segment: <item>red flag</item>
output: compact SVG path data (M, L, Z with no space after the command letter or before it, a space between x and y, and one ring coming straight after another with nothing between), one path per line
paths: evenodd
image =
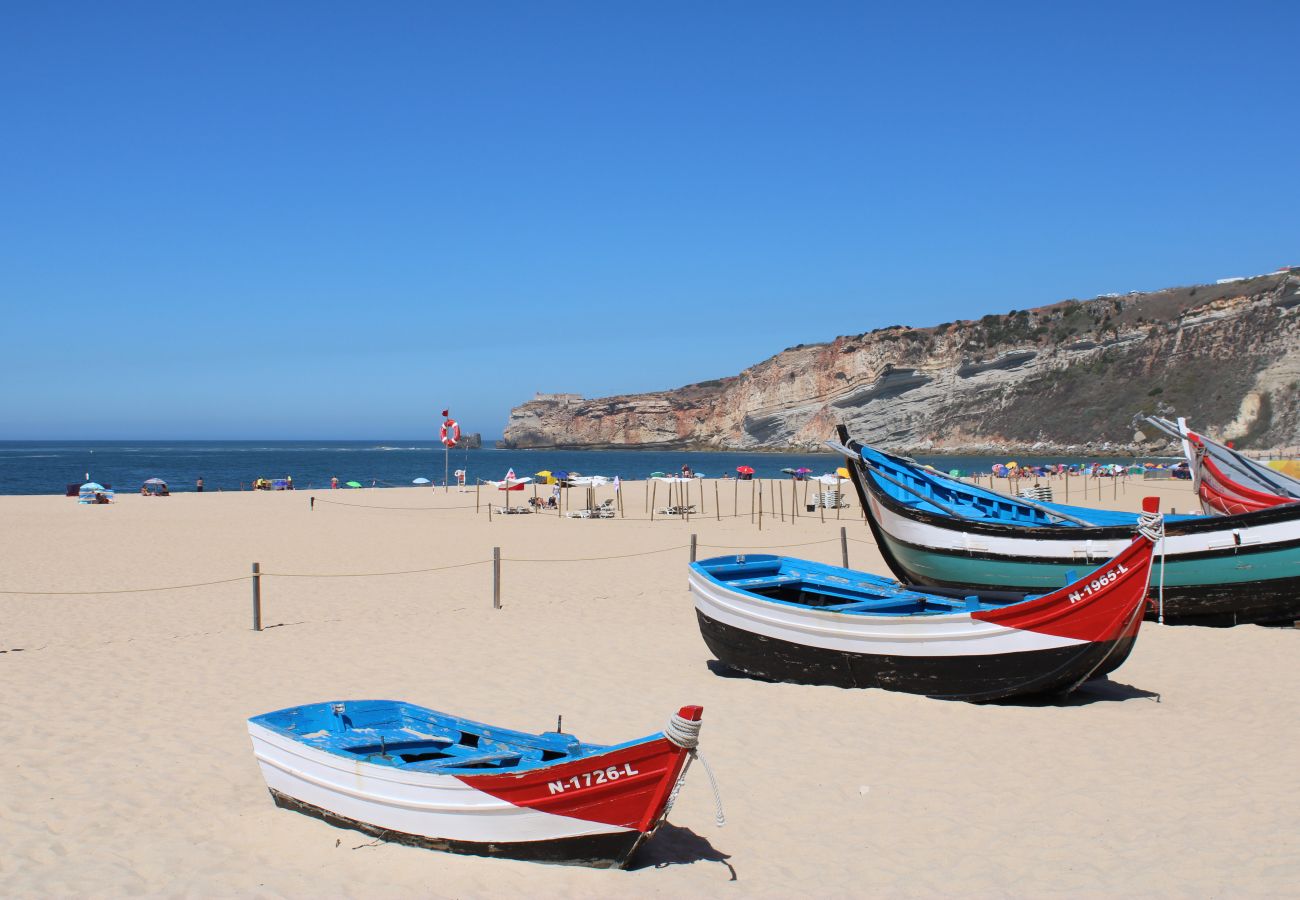
M449 411L448 409L444 409L441 414L444 418L449 417Z

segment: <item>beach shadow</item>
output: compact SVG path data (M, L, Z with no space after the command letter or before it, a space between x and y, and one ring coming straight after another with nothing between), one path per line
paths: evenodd
M777 683L774 679L770 679L746 673L729 667L720 661L715 659L709 659L706 664L709 670L716 676L727 678L751 680L770 683Z
M731 881L739 880L736 871L728 861L730 856L715 849L707 839L689 829L665 822L652 838L637 853L628 869L663 868L674 865L692 864L698 862L719 862L729 870Z
M273 624L265 625L262 628L263 631L269 630L274 628L289 627L299 625L310 624L305 621L300 621L298 622L277 623Z
M991 701L990 705L1033 707L1078 707L1100 702L1120 702L1137 699L1148 699L1160 703L1161 694L1105 678L1089 680L1067 696L1037 696L1014 698L998 701Z

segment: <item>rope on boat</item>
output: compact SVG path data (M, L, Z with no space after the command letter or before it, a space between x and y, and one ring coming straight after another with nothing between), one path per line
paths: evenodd
M1156 544L1160 559L1157 604L1157 620L1159 624L1164 624L1164 610L1163 593L1165 574L1165 538L1164 517L1160 512L1148 513L1144 512L1140 516L1138 522L1138 532Z
M699 733L703 722L687 720L675 712L671 717L663 733L666 739L675 745L687 750L689 758L670 794L666 804L663 817L667 818L682 788L690 762L698 758L705 769L710 782L715 801L715 822L718 827L723 827L726 822L719 790L714 774L706 760L698 753Z

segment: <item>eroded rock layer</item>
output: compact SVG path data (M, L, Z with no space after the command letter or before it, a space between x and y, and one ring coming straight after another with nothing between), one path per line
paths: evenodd
M1130 423L1137 410L1181 413L1195 426L1249 447L1279 447L1300 444L1300 272L1282 272L1238 282L1075 301L924 328L897 326L786 350L734 376L672 390L587 400L572 394L543 395L512 410L502 445L512 447L759 449L818 449L841 421L861 440L909 451L1096 450L1137 451L1145 442Z

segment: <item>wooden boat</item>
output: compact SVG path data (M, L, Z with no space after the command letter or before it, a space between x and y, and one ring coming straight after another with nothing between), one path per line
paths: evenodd
M872 530L890 569L903 582L921 585L1009 591L1044 591L1061 584L1069 572L1086 570L1117 554L1130 540L1138 515L1013 498L980 488L848 439L841 431L841 443L833 445L851 460L850 471ZM1219 517L1176 515L1165 516L1164 562L1158 579L1162 587L1164 621L1224 625L1248 622L1288 622L1300 617L1300 503L1249 513Z
M397 700L351 700L298 706L253 717L247 722L256 757L275 804L392 842L459 853L609 868L625 866L636 850L664 822L697 744L702 707L685 706L672 718L666 731L614 746L591 745L560 731L532 734L498 728Z
M701 632L708 646L722 664L749 674L775 680L853 687L874 687L950 699L986 701L1033 694L1067 694L1084 681L1113 670L1128 656L1140 628L1152 561L1152 540L1145 531L1116 557L1081 579L1042 596L1001 596L955 591L952 596L910 589L882 577L808 561L768 555L725 556L691 564L689 578ZM1156 528L1159 516L1151 516L1149 525Z
M1206 515L1231 515L1257 511L1287 504L1300 503L1300 482L1277 470L1261 464L1245 456L1234 449L1190 430L1181 417L1176 423L1156 416L1144 416L1140 420L1181 441L1193 475L1195 488Z

